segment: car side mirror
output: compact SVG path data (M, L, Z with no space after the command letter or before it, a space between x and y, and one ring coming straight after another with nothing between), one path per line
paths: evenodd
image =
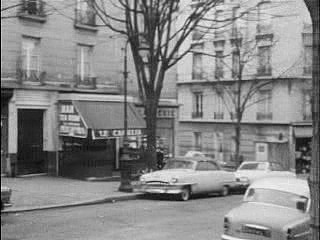
M296 203L296 208L299 210L304 212L306 209L306 201L301 201L301 200Z

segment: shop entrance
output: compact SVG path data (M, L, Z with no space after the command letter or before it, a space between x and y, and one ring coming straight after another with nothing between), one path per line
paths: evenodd
M45 172L45 161L43 151L43 110L25 109L19 109L18 112L18 143L17 166L17 174L20 175L30 174L41 173Z

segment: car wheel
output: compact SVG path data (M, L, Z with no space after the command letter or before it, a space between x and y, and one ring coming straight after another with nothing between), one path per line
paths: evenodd
M191 195L191 193L190 188L186 187L187 188L183 188L181 193L180 194L180 200L184 201L188 201L190 199Z
M221 191L221 196L227 196L229 194L229 190L228 186L223 186L222 190Z

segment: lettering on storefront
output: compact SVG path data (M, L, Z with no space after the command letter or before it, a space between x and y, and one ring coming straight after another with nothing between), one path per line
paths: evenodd
M125 132L123 129L113 129L111 130L94 130L94 138L97 139L107 138L122 137L124 136ZM138 136L142 135L142 130L140 129L128 129L127 134L129 136Z
M87 130L80 116L70 101L70 103L63 102L65 103L60 103L59 108L59 135L64 136L79 137L86 138L87 136Z
M170 108L160 107L159 108L157 111L157 118L175 118L176 113L174 108ZM138 108L141 115L141 116L145 117L144 110L144 108Z

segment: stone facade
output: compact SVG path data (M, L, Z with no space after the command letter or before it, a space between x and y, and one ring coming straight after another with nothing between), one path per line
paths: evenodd
M198 53L205 53L200 58L191 53L182 60L177 66L178 76L178 101L180 105L178 144L179 153L183 155L187 150L201 150L210 154L223 161L232 161L235 149L234 138L235 134L234 125L234 105L223 98L227 94L226 89L234 91L230 86L236 87L238 79L232 75L233 65L232 53L238 48L235 44L236 40L242 40L240 48L244 53L248 49L249 43L253 44L251 59L245 66L241 77L242 92L248 91L253 82L270 82L255 93L249 101L243 116L241 137L240 152L244 160L254 160L260 157L259 148L260 144L266 143L265 155L269 160L280 161L287 168L295 169L296 165L294 159L296 139L300 137L311 139L311 135L305 136L297 136L299 131L297 123L311 130L311 113L309 96L311 85L311 73L308 65L310 56L306 54L306 46L310 46L310 36L311 30L310 19L306 8L301 0L283 3L268 1L268 7L259 10L258 0L246 1L224 1L212 11L213 17L219 10L225 20L234 16L242 16L233 23L214 30L205 38L197 40L191 38L185 43L185 48L191 44L198 46L201 45L201 49L195 48ZM270 67L267 72L259 72L259 47L270 46L270 53L268 63ZM216 57L219 51L223 51L223 75L217 76L218 65ZM268 92L268 104L263 106L259 99L264 92ZM202 72L200 78L195 78L193 73L197 63ZM264 26L266 19L261 20L258 16L272 16ZM239 15L232 15L236 9ZM267 114L262 113L267 107ZM238 31L234 37L234 30ZM241 97L245 97L244 93Z

